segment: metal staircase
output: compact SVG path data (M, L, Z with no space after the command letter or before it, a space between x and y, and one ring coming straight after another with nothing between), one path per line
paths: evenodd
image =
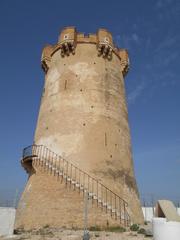
M38 166L42 168L46 171L57 177L68 186L69 185L72 189L84 194L88 194L89 198L93 203L97 205L97 207L101 207L106 213L111 215L111 217L119 221L121 225L125 226L125 227L130 225L130 218L127 209L128 205L126 201L112 191L96 179L76 166L42 145L33 145L28 147L24 148L21 162L26 171L30 173L32 170L33 166Z

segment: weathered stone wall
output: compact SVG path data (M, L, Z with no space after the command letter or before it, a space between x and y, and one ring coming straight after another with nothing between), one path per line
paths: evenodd
M49 148L99 180L129 203L129 211L132 221L137 222L142 222L143 217L139 201L135 178L134 178L127 110L121 59L115 52L112 52L112 58L108 59L98 55L96 44L86 42L80 42L76 44L75 53L62 57L59 49L53 52L46 62L46 74L39 115L35 136L35 144L42 144ZM49 177L38 173L38 171L31 176L28 182L29 190L27 186L20 204L23 208L19 208L19 212L17 216L17 226L21 225L34 227L45 224L48 221L42 216L47 216L51 224L68 226L77 224L82 225L82 196L59 185ZM104 225L107 220L111 221L109 216L100 215L99 211L92 209L90 221L92 224L97 217L98 223ZM35 224L34 219L38 219ZM60 39L63 38L62 33Z
M66 182L62 181L61 177L58 178L39 170L36 175L32 175L21 198L16 217L16 224L15 228L23 228L26 230L37 228L41 228L46 226L55 227L61 227L82 229L84 226L84 196L82 192L75 191L73 186ZM92 202L92 200L88 200L88 226L101 226L105 228L109 225L113 225L117 226L121 222L115 219L115 215L111 218L102 207L97 207L97 204Z

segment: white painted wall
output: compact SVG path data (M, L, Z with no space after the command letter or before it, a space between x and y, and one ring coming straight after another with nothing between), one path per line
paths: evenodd
M1 207L0 208L0 236L8 236L13 235L14 225L16 210L15 208ZM152 222L153 214L153 208L151 207L142 207L143 215L144 215L144 219L145 221ZM177 211L180 216L180 208L178 208Z
M143 214L144 216L144 220L150 222L152 222L152 219L154 214L153 214L155 210L155 207L153 211L153 207L142 207ZM177 208L177 212L180 216L180 208Z
M15 208L1 207L0 208L0 236L8 236L13 235L14 225L16 209Z

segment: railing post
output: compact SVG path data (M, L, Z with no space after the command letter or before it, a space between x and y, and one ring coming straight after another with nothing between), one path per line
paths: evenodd
M112 192L110 192L110 199L111 211L111 218L112 216L112 211L113 207L112 202Z
M93 199L94 193L94 180L95 179L91 178L92 190L92 205L93 203L94 197Z
M106 213L108 213L108 209L111 209L111 217L115 215L115 219L120 218L120 224L124 224L124 226L128 226L130 222L130 218L126 208L126 202L113 192L94 178L71 163L59 156L42 145L33 145L23 149L23 159L27 158L32 157L32 164L38 165L46 170L46 167L55 177L57 172L59 179L60 173L62 177L61 179L61 183L66 176L66 188L70 177L70 181L74 181L73 186L74 184L74 190L79 187L79 194L83 188L83 196L86 193L91 193L92 204L96 198L98 207L100 202L103 210L106 206ZM110 208L108 207L110 203Z
M89 184L90 186L89 179L89 174L88 177L88 193L89 191Z
M119 197L119 208L120 220L120 225L121 223L122 217L121 213L122 215L121 210L121 199Z
M66 160L66 186L67 188L67 183L68 179L67 181L68 177L68 162Z
M79 168L78 172L79 170L79 194L80 192L81 180L81 170Z
M55 160L54 157L54 153L53 152L49 152L51 153L52 165L52 175L54 175L54 166L55 162L54 164Z
M55 154L55 168L54 173L55 177L57 173L57 166L58 156L59 155Z
M103 209L103 201L104 203L103 194L103 185L101 183L101 199L102 203L101 201L102 207L102 211Z
M75 180L74 189L75 190L76 178L76 170L77 170L75 166L75 177L74 182Z
M117 213L116 200L116 194L115 196L115 218L117 221Z
M49 173L51 174L51 164L50 153L48 149L49 148L44 148L43 152L45 152L44 156L42 158L43 162L44 160L46 164L47 162L47 168Z
M73 176L72 175L72 164L70 164L70 179L71 177L70 188L71 188Z
M85 172L83 172L83 194L84 196L85 188Z
M107 187L106 189L106 214L107 212L108 207L107 200Z
M38 156L39 149L37 146L34 150L33 156L34 154L36 157L34 160L33 158L32 165L37 166ZM36 146L34 145L33 145L34 147Z
M61 160L63 161L62 164L63 164L62 168L62 172L61 183L63 182L64 169L64 158Z
M40 163L40 159L42 155L41 151L42 153L42 145L41 145L39 146L38 147L38 151L37 155L38 155L37 161L37 165L38 167Z
M124 211L123 209L124 213L124 226L126 226L126 222L125 213L125 202L123 200L123 205Z
M97 186L97 207L98 205L99 196L98 189L99 185L98 187L99 183L98 185L98 180L96 180Z

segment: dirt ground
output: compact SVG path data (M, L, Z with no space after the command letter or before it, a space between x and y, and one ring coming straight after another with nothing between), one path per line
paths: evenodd
M53 230L47 229L45 230L41 230L34 232L24 233L16 235L10 236L12 237L6 238L0 237L0 240L8 240L12 239L17 240L65 240L82 240L83 238L83 231L77 230L79 231L69 230ZM127 231L123 233L113 232L97 231L95 232L90 232L90 240L139 240L145 240L143 239L149 240L147 239L152 240L152 238L150 237L145 237L144 235L133 232Z

